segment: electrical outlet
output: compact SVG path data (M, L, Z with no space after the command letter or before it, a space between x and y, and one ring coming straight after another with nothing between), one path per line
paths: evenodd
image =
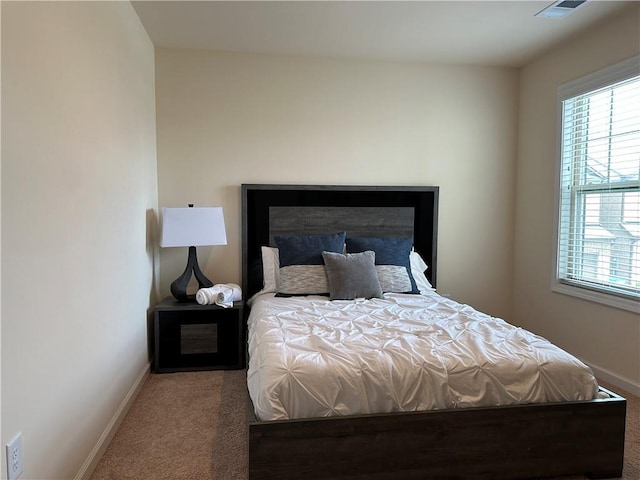
M7 443L6 448L7 480L16 480L23 472L22 436L20 431L14 437L14 438Z

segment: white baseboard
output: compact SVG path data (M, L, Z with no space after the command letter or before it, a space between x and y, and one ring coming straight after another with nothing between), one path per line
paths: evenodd
M129 409L145 382L150 372L151 363L149 361L141 371L114 414L86 460L73 480L88 480L108 447L120 424L126 415Z
M598 366L591 363L585 362L590 366L597 378L603 380L624 390L636 396L640 396L640 383L633 380L612 372L604 368Z

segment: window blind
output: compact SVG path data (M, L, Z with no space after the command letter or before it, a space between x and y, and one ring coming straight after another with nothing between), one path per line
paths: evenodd
M576 89L576 83L565 90L565 98L561 98L560 165L560 190L557 263L557 281L575 286L631 298L640 298L640 77L636 71L634 76L574 95L575 90L584 90L590 81L579 83L580 88Z

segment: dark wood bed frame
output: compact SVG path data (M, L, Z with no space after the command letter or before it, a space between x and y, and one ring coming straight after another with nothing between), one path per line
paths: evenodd
M250 399L249 446L249 479L341 479L345 480L420 479L509 479L584 474L592 478L621 477L623 465L626 399L602 388L611 398L569 402L336 417L264 422L256 419ZM438 187L391 187L276 185L242 185L242 252L243 290L247 299L262 287L260 246L273 244L273 233L299 234L345 230L362 235L378 233L398 218L387 209L413 209L414 245L430 267L427 273L432 285L436 286ZM293 222L280 220L284 207L296 207L283 211L292 213ZM384 212L382 221L375 220L375 211ZM353 208L354 216L343 212ZM395 228L385 231L391 237Z

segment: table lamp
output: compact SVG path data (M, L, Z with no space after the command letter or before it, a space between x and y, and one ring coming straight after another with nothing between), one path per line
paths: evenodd
M187 287L193 275L199 284L199 288L205 288L213 286L213 282L208 279L199 268L196 252L196 246L226 245L227 241L222 207L202 207L194 208L192 203L188 208L162 208L161 247L189 247L188 260L185 271L176 280L171 283L171 294L179 301L183 302L194 301L195 295L187 295Z

